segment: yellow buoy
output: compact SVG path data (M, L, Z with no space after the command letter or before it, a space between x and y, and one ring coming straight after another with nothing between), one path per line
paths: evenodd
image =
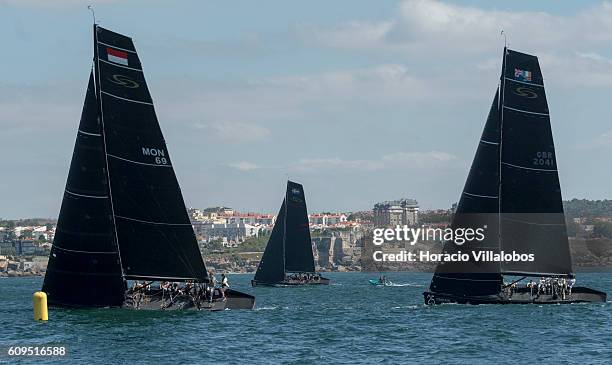
M47 321L48 319L47 296L45 292L39 292L34 293L33 297L34 317L35 320Z

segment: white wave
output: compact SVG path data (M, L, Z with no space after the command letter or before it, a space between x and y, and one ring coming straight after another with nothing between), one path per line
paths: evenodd
M419 307L416 305L409 305L407 306L397 306L391 308L393 309L416 309Z
M424 285L423 284L405 283L390 283L392 284L387 286L398 287L424 287Z
M278 306L265 306L261 307L257 307L254 309L255 311L266 310L275 310L279 308Z

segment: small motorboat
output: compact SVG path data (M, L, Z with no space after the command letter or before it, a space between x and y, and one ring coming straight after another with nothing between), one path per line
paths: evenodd
M371 285L380 286L392 286L393 284L392 282L386 279L385 278L382 282L380 279L370 279L369 282Z

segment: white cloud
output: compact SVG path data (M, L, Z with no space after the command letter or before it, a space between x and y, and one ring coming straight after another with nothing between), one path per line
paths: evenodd
M580 151L591 151L601 149L605 149L612 146L612 130L607 131L589 139L587 142L582 142L578 143L573 146L574 149Z
M0 127L4 133L12 132L26 134L35 131L45 133L58 127L75 126L78 121L80 111L78 107L69 105L55 104L50 104L43 102L34 102L30 104L8 104L0 103Z
M429 57L438 53L456 54L490 50L491 46L501 46L500 30L504 29L509 38L510 45L535 49L559 47L599 45L607 43L612 40L612 6L607 1L571 16L560 16L542 12L487 10L472 7L456 5L434 0L407 0L400 3L395 17L377 23L369 22L349 22L331 27L303 26L298 30L301 37L324 45L345 48L375 48L398 49L410 51L414 54L425 51L422 56Z
M82 85L76 86L76 82L70 81L51 83L43 82L36 84L26 84L0 83L0 129L5 133L21 133L25 134L33 132L45 133L56 132L58 128L73 127L78 123L82 106L85 91ZM72 129L70 136L74 136L75 131Z
M272 169L276 168L301 173L311 174L324 173L331 171L342 173L353 173L405 169L417 169L430 171L441 167L460 166L464 166L464 162L460 160L457 156L445 152L437 151L430 151L428 152L400 152L384 155L379 158L373 159L343 159L339 157L303 158L283 167L266 167ZM242 171L251 171L257 169L264 168L262 166L251 162L243 161L229 164L229 166Z
M238 121L242 123L197 123L221 142L242 143L266 140L274 123L286 124L316 120L339 120L356 109L415 111L408 116L416 117L423 107L430 108L433 101L440 111L449 106L465 108L466 102L484 106L489 102L500 73L502 38L499 33L503 27L508 35L510 46L539 56L547 86L572 90L578 87L612 87L612 65L599 49L612 42L612 6L606 2L567 16L531 11L488 10L431 0L409 0L399 3L394 16L380 21L347 21L333 26L301 25L297 27L298 36L310 47L314 44L344 50L360 50L366 53L363 59L373 56L369 66L328 69L319 72L297 71L290 75L276 74L226 82L217 80L168 80L171 87L159 87L153 90L161 119L186 120L188 124L195 124L194 115L204 115L205 120ZM180 94L172 95L165 90L175 91L178 82L182 85ZM194 85L182 87L192 81ZM155 81L149 80L153 89Z
M296 171L302 173L313 173L326 172L330 170L341 172L354 172L379 170L381 166L379 161L367 160L344 160L337 157L331 158L308 158L300 159L289 167L290 170Z
M264 127L252 123L232 122L214 122L209 124L197 123L193 125L199 129L204 129L212 133L213 137L223 142L234 143L243 143L254 142L264 140L270 135L270 130Z
M281 100L291 99L290 105L306 103L316 101L321 105L332 104L336 107L345 103L386 104L399 102L412 104L427 100L440 99L440 90L449 90L442 87L446 80L438 75L415 75L406 64L389 63L375 65L370 67L347 70L337 70L318 73L289 76L280 76L251 80L251 84L260 92L276 93Z
M459 161L457 156L446 152L436 151L431 151L429 152L412 152L408 153L404 152L400 152L386 155L381 158L382 164L388 168L400 167L436 168L442 165L454 163Z
M297 32L301 39L307 42L318 43L340 48L352 48L375 47L385 35L391 30L393 23L389 21L377 23L373 22L357 22L353 21L337 25L329 29L324 29L303 24L296 27Z
M612 145L612 130L609 131L604 133L599 136L594 140L594 144L598 145L599 146L608 146Z
M480 8L451 4L435 0L405 0L400 3L393 18L377 22L350 22L330 27L313 25L301 27L298 32L301 39L326 47L359 50L377 55L384 54L390 55L397 54L398 59L409 56L413 77L425 83L432 76L427 74L433 65L440 65L434 74L446 78L447 85L454 81L465 81L482 84L494 73L499 73L503 40L499 32L503 29L508 38L509 47L540 56L545 79L553 80L563 87L590 86L596 87L612 85L612 62L595 50L599 48L607 49L612 40L612 4L605 2L568 16L556 15L540 11L485 10Z
M260 168L259 166L253 163L246 161L239 161L241 162L237 162L228 164L228 166L236 169L242 171L250 171L255 170Z
M398 152L384 155L378 158L372 159L345 159L338 157L330 157L302 158L285 166L264 166L248 161L241 161L228 164L231 167L241 171L250 171L264 168L271 169L282 169L282 170L308 174L313 173L326 173L330 171L342 173L352 173L412 169L429 170L444 167L465 167L465 161L460 160L457 156L446 152L436 151L431 151L427 152Z
M336 158L325 158L301 159L289 168L302 173L314 173L325 172L331 170L341 172L352 172L384 171L414 169L431 171L443 167L458 166L462 166L463 162L456 156L445 152L435 151L430 151L426 152L398 152L384 155L376 159L359 159L355 160Z

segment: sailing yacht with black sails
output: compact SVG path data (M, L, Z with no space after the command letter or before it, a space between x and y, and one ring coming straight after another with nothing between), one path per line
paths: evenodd
M193 295L198 291L172 295L161 289L142 291L127 288L127 281L191 283L194 288L206 284L209 279L184 202L163 135L159 125L137 52L130 38L94 25L94 66L90 77L57 227L42 290L47 293L50 305L74 307L122 307L156 309L199 309L218 310L228 308L254 308L254 296L227 289L224 297L218 290L207 301Z
M501 81L495 96L463 191L451 225L453 229L486 228L485 240L462 246L453 241L444 242L443 253L451 254L473 250L487 252L488 257L499 257L508 254L533 254L533 260L477 260L473 258L467 262L442 262L437 267L428 291L424 293L425 304L456 303L480 304L485 303L552 303L601 302L606 300L606 293L584 287L574 287L567 291L567 283L574 279L552 133L542 74L537 57L504 48ZM527 287L519 287L515 284L529 277L537 278ZM504 276L520 278L510 283L504 283Z
M313 253L304 191L302 185L288 180L285 197L283 201L271 234L252 283L253 286L288 286L311 285L328 285L330 281L316 273Z

